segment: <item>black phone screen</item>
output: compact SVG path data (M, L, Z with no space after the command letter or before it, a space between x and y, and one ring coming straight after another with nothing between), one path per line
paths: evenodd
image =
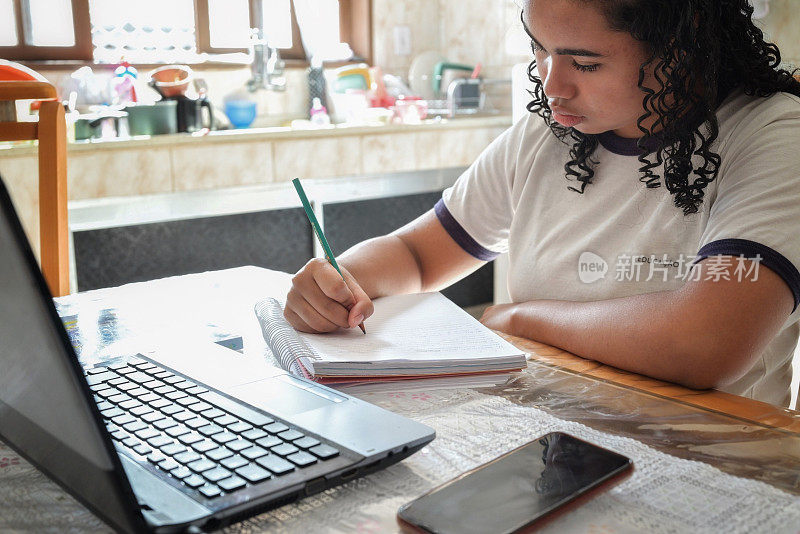
M457 478L401 507L398 513L400 519L424 531L439 533L473 533L514 532L527 526L563 505L628 469L632 465L628 458L563 433L551 433L507 453Z

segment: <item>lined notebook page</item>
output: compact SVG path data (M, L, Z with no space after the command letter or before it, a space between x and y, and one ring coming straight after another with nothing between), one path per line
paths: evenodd
M381 298L373 301L376 312L365 321L366 335L357 328L345 329L325 334L313 334L299 333L299 337L316 353L315 368L318 361L329 362L369 362L406 360L420 362L440 360L471 360L490 359L522 355L520 350L504 340L438 292L421 294L401 295Z

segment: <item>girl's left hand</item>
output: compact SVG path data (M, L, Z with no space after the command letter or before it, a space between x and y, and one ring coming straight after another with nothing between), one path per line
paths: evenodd
M513 334L512 327L512 319L514 312L518 304L503 304L491 306L486 309L479 321L489 328L511 334Z

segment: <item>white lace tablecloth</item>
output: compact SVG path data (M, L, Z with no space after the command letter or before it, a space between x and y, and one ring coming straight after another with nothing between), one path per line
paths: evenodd
M373 393L361 396L366 400L428 424L437 430L437 438L427 447L401 463L380 472L228 527L225 532L305 532L362 533L396 532L395 513L398 507L429 489L487 460L551 431L561 430L629 456L635 465L631 477L546 526L544 532L622 533L627 532L671 533L686 532L797 533L800 526L800 498L761 482L732 476L706 464L678 458L659 452L633 439L611 435L574 422L562 420L533 407L515 405L505 399L465 389L422 392ZM108 530L104 524L4 445L0 444L0 532L91 532Z

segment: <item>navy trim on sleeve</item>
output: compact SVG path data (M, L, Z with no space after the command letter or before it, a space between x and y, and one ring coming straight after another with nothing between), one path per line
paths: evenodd
M779 275L786 283L792 291L794 299L793 313L800 303L800 272L787 258L768 246L752 241L740 239L723 239L703 245L697 255L696 263L710 256L723 255L742 256L748 259L752 259L760 256L760 264L767 267Z
M484 261L493 261L499 254L483 247L475 241L457 221L453 217L445 205L443 199L439 199L434 207L435 214L445 229L458 245L468 253L478 259Z

